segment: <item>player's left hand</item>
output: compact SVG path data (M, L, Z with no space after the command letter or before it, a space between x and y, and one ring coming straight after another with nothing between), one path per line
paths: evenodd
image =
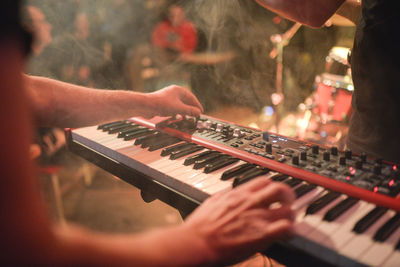
M183 115L187 115L197 117L204 111L202 106L198 100L195 95L188 90L180 86L175 85L171 85L155 92L148 94L150 101L150 107L143 116L147 118L155 116L174 116L178 114Z

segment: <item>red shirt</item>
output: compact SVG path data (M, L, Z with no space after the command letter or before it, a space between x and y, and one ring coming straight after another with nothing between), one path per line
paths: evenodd
M164 48L171 48L175 50L179 51L183 53L190 53L196 48L197 44L197 35L196 30L192 23L187 21L178 26L172 26L169 21L163 21L158 24L155 28L152 33L152 43L156 46Z

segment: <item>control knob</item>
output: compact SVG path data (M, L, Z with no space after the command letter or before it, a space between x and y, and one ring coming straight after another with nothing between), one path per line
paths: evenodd
M351 159L352 157L352 151L348 149L345 151L345 158L347 159Z
M315 154L319 154L319 146L317 145L312 145L312 153Z
M339 155L338 154L338 148L336 146L332 146L334 147L331 147L331 154L335 156Z
M239 138L243 137L244 134L242 132L240 128L235 128L233 131L233 136Z
M219 123L216 125L216 130L214 131L218 132L221 132L223 129L223 124Z
M330 161L330 153L327 151L326 150L323 154L323 160L328 161Z
M272 144L268 142L266 144L266 153L271 154L272 152Z

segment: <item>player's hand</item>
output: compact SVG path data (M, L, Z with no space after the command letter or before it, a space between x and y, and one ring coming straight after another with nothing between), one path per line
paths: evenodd
M290 207L295 198L294 192L287 186L283 184L272 182L264 178L259 178L240 186L229 192L213 196L204 202L193 214L189 216L184 226L188 228L187 232L195 235L194 241L200 239L205 245L205 256L209 258L209 262L215 263L223 265L235 263L248 257L257 252L264 251L272 243L278 239L286 238L293 235L293 228L294 214Z
M202 106L198 100L193 93L186 89L182 87L175 85L171 85L155 92L149 94L151 104L151 110L149 109L144 115L145 117L162 116L173 116L177 114L183 115L187 115L197 117L204 111Z

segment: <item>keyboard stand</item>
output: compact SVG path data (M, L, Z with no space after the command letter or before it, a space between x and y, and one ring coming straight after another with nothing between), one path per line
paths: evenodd
M173 189L156 181L149 177L110 158L84 145L77 141L72 139L69 131L66 131L67 146L70 151L78 155L108 172L118 177L122 180L136 187L142 191L142 196L157 196L156 198L170 206L178 210L184 220L196 207L200 206L200 202Z

